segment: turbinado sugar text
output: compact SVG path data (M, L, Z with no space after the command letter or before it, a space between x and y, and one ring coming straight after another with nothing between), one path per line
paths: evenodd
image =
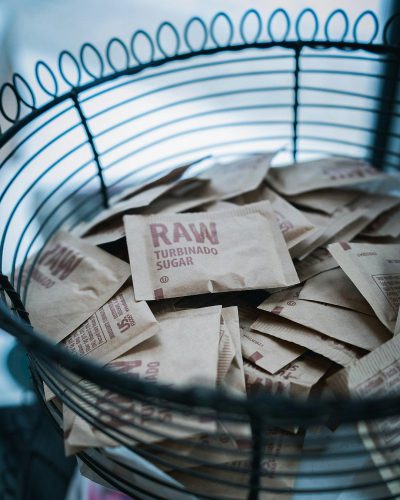
M154 249L161 246L167 247L163 249L154 250L154 254L156 258L156 269L159 270L179 267L194 266L192 255L205 254L214 255L218 255L218 249L214 246L206 246L194 245L170 248L168 247L184 241L188 243L193 242L201 244L208 242L213 245L218 245L219 241L217 232L216 223L212 222L208 226L204 223L197 224L192 223L185 225L182 223L173 223L171 228L166 224L150 224L150 230Z

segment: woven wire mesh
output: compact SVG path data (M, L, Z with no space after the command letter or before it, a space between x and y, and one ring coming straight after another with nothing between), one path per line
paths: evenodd
M381 463L384 480L377 473L355 427L358 420L384 419L379 434L385 452L397 449L396 433L400 399L348 401L291 400L276 395L256 394L245 400L199 387L182 390L138 381L74 357L31 330L24 306L30 275L40 250L59 228L73 229L79 222L95 216L125 185L156 177L178 163L195 160L206 155L233 156L285 146L283 161L338 154L367 158L383 170L398 170L399 156L396 122L400 116L397 89L400 50L397 44L398 14L382 24L369 10L352 22L341 9L332 12L322 24L313 10L307 8L294 20L281 8L265 16L252 9L244 14L237 26L226 13L219 13L208 23L195 16L181 29L166 21L152 34L136 31L128 42L113 37L103 52L86 42L77 57L67 51L61 52L56 70L41 60L35 67L36 82L29 83L18 73L0 89L1 158L0 203L2 218L0 253L2 302L0 326L16 336L30 352L32 374L41 394L44 382L61 402L124 448L128 459L100 449L80 453L81 462L108 483L138 498L179 498L189 474L192 495L203 498L270 498L274 495L298 494L303 497L359 489L376 498L376 487L390 480L383 474L394 463ZM240 446L226 446L219 426L228 425ZM55 421L62 427L60 402L53 400L46 404ZM155 472L149 462L170 474ZM205 434L199 423L210 422ZM21 277L28 275L26 287Z

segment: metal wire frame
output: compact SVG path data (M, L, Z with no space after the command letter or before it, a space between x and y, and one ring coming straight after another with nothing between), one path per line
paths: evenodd
M144 450L137 449L130 447L124 440L118 439L112 429L104 431L108 436L116 439L120 444L124 444L130 449L150 460L157 465L169 465L169 463L155 455ZM325 479L330 476L337 475L344 475L354 473L358 469L347 469L335 471L330 470L326 471L304 473L301 475L318 478L319 476ZM322 489L315 490L315 488L304 489L278 490L295 493L310 494L315 493L339 491L340 487L332 487L326 486ZM102 428L95 419L88 418L83 405L76 404L71 406L77 414L84 417L96 427ZM240 476L240 474L249 474L251 468L244 470L239 470L224 465L210 464L217 470L227 471L232 470ZM376 486L380 482L372 482L359 485L353 485L352 489L366 489ZM275 477L289 478L297 476L296 472L284 471L286 472L276 472ZM218 480L212 477L198 473L194 470L193 475L212 482L217 482ZM187 457L183 457L181 461L187 461L186 466L192 467L196 465L205 465L204 462L194 460L192 465ZM365 457L366 450L362 448L359 452L351 454L356 458ZM295 458L299 455L289 455L284 453L279 457L283 460ZM305 457L307 461L314 458L318 455L310 453L306 449ZM163 450L165 456L179 457L180 456L164 449ZM362 471L363 475L372 472L375 468L367 468ZM338 453L337 459L342 460L346 457L346 453ZM382 469L389 468L392 464L389 463L381 466ZM262 491L275 492L275 489L264 488ZM264 457L268 459L268 456L274 457L277 455L266 453ZM300 441L297 436L293 436L293 442ZM127 467L132 472L139 472L131 467ZM200 495L201 498L215 498L213 497ZM159 447L155 445L151 445L156 451ZM190 444L190 441L185 440L182 442ZM241 458L244 459L246 455L244 453ZM160 481L164 486L168 484ZM43 373L39 379L40 381L43 377ZM349 440L349 435L344 437ZM235 455L234 450L231 455ZM177 465L176 469L181 469Z
M373 129L369 129L365 127L355 127L350 125L344 124L318 122L314 121L307 121L305 120L300 123L303 125L313 125L325 126L329 127L330 126L334 126L344 128L349 127L347 128L352 128L356 130L360 130L373 133ZM29 163L29 159L19 170L10 183L8 184L3 193L3 197L12 184L12 182L16 180L18 176L24 168L26 168ZM150 130L152 131L158 128L163 127L167 125L169 125L175 121L170 121L162 124L157 127L154 127ZM202 114L196 114L198 115L192 115L188 117L185 117L181 119L177 119L176 121L180 120L184 120L199 116ZM113 163L114 164L104 166L102 170L106 170L110 168L116 164L114 163L118 163L118 160ZM219 111L220 110L215 110L209 112L203 113L203 116L206 116L208 114L218 113ZM226 112L227 111L240 109L237 106L236 108L224 109L220 111ZM46 172L42 175L44 175L54 167L56 166L56 164L52 164L50 168L46 170ZM121 142L117 144L112 146L113 147L108 150L113 150L118 147L121 143ZM248 110L253 108L251 106L247 106L242 108L244 110ZM138 135L144 135L150 131L146 130L142 132ZM76 124L68 129L68 131L73 130L76 128ZM19 204L20 203L27 192L25 192L21 197L22 198L19 200ZM308 107L312 106L314 105L308 103L303 106ZM285 124L289 124L289 121L286 122L282 120L280 123ZM121 180L117 180L113 185L114 185L118 184ZM67 154L72 153L75 151L73 150L65 155L64 154L64 159ZM56 138L55 138L53 142L57 139L63 138L60 136ZM341 107L336 105L335 109L339 109ZM6 234L6 230L3 236L3 242ZM264 109L268 109L269 104L268 106L267 104ZM240 125L245 125L246 123L241 122ZM162 140L165 140L169 139L172 137L170 136L165 139ZM134 154L136 154L140 151L134 151ZM398 136L398 134L391 134L394 136ZM224 126L228 126L230 125L225 123ZM154 111L150 110L149 112L150 114ZM202 96L202 98L204 97L208 97L207 94L206 96ZM273 106L280 106L275 104L274 104ZM351 107L346 107L347 110ZM151 148L151 145L146 146ZM76 172L77 172L81 169L77 169ZM131 173L126 174L131 176ZM394 152L392 152L392 154L397 154ZM11 217L9 217L9 222L11 219ZM84 142L80 145L83 146ZM119 126L119 124L118 124L114 126ZM235 126L235 123L231 125ZM206 131L209 128L205 128ZM122 141L126 143L126 140ZM79 146L74 149L78 149ZM260 107L263 108L262 104ZM15 261L13 266L14 268L15 263ZM45 146L42 150L46 148ZM263 123L267 123L269 122L265 122ZM376 110L373 111L377 112ZM354 109L356 109L355 106ZM288 106L290 105L285 105ZM41 150L40 153L42 152ZM15 209L17 208L16 206Z
M100 411L96 406L95 400L102 396L101 390L97 387L76 389L72 388L74 380L70 378L65 374L58 373L52 377L53 367L43 362L36 362L35 369L54 393L58 395L68 392L69 396L65 398L67 402L87 417L98 427L103 424L96 414L100 413L110 417L122 424L127 424L125 420L119 415L105 409ZM247 423L247 416L233 416L219 411L217 418L230 423ZM172 405L169 401L158 400L158 407L165 409L169 409L181 415L186 409ZM285 428L288 422L280 418L270 418L264 419L270 427L280 427ZM339 459L351 456L358 456L359 452L352 450L349 452L341 451L330 456ZM161 438L165 435L152 429L143 429L137 424L132 423L133 427L143 430L148 434L157 438ZM175 424L171 422L170 427L192 432L197 428L181 423ZM340 442L359 441L351 433L336 439ZM145 404L154 405L154 398L144 398L140 393L135 399ZM113 405L122 414L127 408L116 400ZM118 440L119 431L111 427L108 432ZM149 416L146 421L157 424L161 422L158 418ZM311 448L322 443L317 439L308 443ZM197 407L192 409L193 415L204 416ZM386 438L395 435L396 431L388 430L384 434ZM180 439L176 441L182 444L191 445L191 440ZM84 404L80 410L76 406L76 400L71 397L76 395L76 399ZM132 436L121 431L121 436L132 442ZM295 433L292 440L297 443L303 441ZM314 454L308 450L305 458L315 458ZM221 448L210 445L207 449L219 451ZM333 475L338 473L334 471L324 471L324 474ZM292 455L282 454L283 458L293 458ZM213 414L206 413L207 418L214 418ZM394 446L387 446L384 450L392 450ZM95 413L89 413L88 408L95 409ZM136 411L132 410L129 415L136 416ZM147 444L139 439L139 444ZM170 452L170 456L179 457ZM374 432L367 435L374 437ZM240 456L246 456L240 451ZM171 441L176 440L172 436ZM232 455L237 454L233 450Z
M182 50L179 32L169 23L163 23L157 31L155 43L147 32L136 32L131 39L131 53L122 40L115 38L107 44L105 57L91 44L82 45L79 61L68 51L61 52L58 63L59 76L42 60L36 66L37 85L51 100L37 106L40 99L21 75L14 75L12 84L5 84L0 90L0 116L8 124L0 137L0 146L12 145L0 166L5 170L17 151L66 114L76 111L73 123L32 154L12 178L0 195L2 200L14 188L25 170L54 144L83 127L84 140L48 166L36 179L37 184L77 151L88 144L92 154L46 195L24 227L15 248L10 277L0 276L0 287L3 299L9 296L17 314L25 313L18 296L27 292L21 289L22 270L35 245L44 234L44 243L63 225L74 226L79 221L74 207L65 214L61 213L71 200L78 200L81 192L94 181L101 187L80 204L86 208L78 215L89 219L102 205L106 206L111 192L140 171L156 176L151 167L162 165L166 169L180 158L237 144L253 144L267 140L265 135L212 143L199 147L182 149L152 162L147 162L107 183L105 174L135 155L186 134L168 131L177 120L166 120L101 150L101 139L112 131L143 118L140 113L119 121L96 134L92 130L96 119L121 107L127 106L132 99L120 102L93 114L86 113L86 108L95 99L137 82L155 80L163 75L179 75L181 81L169 86L160 86L134 97L135 101L170 90L222 77L217 75L182 81L186 71L215 68L238 63L274 60L294 62L293 69L229 73L224 77L241 80L245 77L292 76L293 85L229 90L227 96L256 93L265 95L274 91L293 91L293 101L264 104L266 110L287 109L292 111L292 120L247 120L240 123L224 121L223 125L198 127L197 132L209 132L220 127L247 127L280 124L288 127L288 133L269 135L269 139L290 140L289 150L296 159L297 152L335 154L337 145L359 148L371 157L378 152L380 156L380 166L398 168L398 151L390 151L378 141L374 145L366 144L364 139L350 139L312 133L303 133L302 128L312 126L341 128L375 135L376 128L345 123L303 119L300 112L305 109L330 109L369 113L376 116L399 116L396 108L400 103L395 97L389 99L356 91L302 84L303 77L327 74L382 80L381 73L306 69L301 62L315 59L364 61L373 60L386 65L397 66L400 53L399 47L393 44L393 33L400 16L392 16L382 28L375 15L369 11L360 15L352 26L353 39L349 39L350 23L347 15L339 9L331 13L323 26L325 39L317 38L320 28L318 18L311 9L305 9L292 24L284 9L276 9L266 21L267 40L263 40L262 18L254 9L245 13L239 25L239 39L235 38L234 25L227 14L219 13L212 19L209 30L201 19L193 18L186 24L183 37L188 51ZM154 401L179 413L189 409L196 414L213 408L222 419L250 422L253 433L252 461L249 470L249 498L256 498L258 492L267 491L260 487L261 461L264 457L262 429L276 421L309 425L316 423L354 422L367 416L371 419L398 416L400 408L400 398L354 401L293 401L266 395L254 395L245 400L202 388L192 388L181 391L159 385L144 384L76 358L49 343L26 324L16 320L1 302L1 326L21 340L33 356L32 366L35 377L39 374L61 399L95 427L102 424L86 407L92 403L90 391L76 393L74 386L76 379L69 377L60 366L105 388L139 401ZM23 239L39 215L48 205L51 210L43 219L25 251L18 276L15 271ZM19 207L35 186L28 186L10 212L0 246L0 253L7 251L5 244ZM212 115L253 110L250 104L181 116L179 123ZM301 102L301 92L311 92L344 97L343 103ZM73 184L75 177L90 166L94 173L58 202L60 190ZM151 141L107 162L106 155L149 135ZM193 49L189 34L195 23L204 29L204 42L199 49ZM134 45L139 37L145 38L150 45L151 58L148 62L140 58ZM146 117L190 103L190 99L183 99L147 110ZM374 26L368 43L358 39L359 27L368 17ZM170 54L162 44L162 34L169 29L177 40L175 53ZM329 31L335 18L343 21L344 29L340 40L330 39ZM287 21L284 37L274 36L273 27L279 17ZM216 29L221 22L228 23L227 43L220 43ZM315 23L313 36L309 38L301 31L308 16ZM251 41L245 27L251 17L259 24ZM86 58L89 51L98 58L98 73L89 67ZM15 96L16 112L12 117L6 109L5 99ZM232 52L230 59L196 63L204 57L224 55ZM126 64L121 68L111 54L117 49L124 55ZM77 78L73 81L64 67L66 59L75 67ZM223 93L196 95L198 101L223 97ZM346 102L347 97L370 102L369 108ZM319 476L349 474L348 470L320 471ZM109 473L96 465L96 461L83 455L91 465L110 479ZM298 491L307 494L331 490L317 487ZM150 134L166 130L167 135L152 141ZM266 55L271 48L280 48L283 54L275 56ZM124 439L115 429L105 430L118 440ZM43 82L43 71L53 84L52 90ZM255 50L264 55L246 57L241 55ZM373 487L375 483L356 484L354 488ZM347 455L357 457L361 451L352 449ZM388 129L387 136L400 137L397 133ZM148 459L161 460L153 453L148 453ZM346 457L346 452L335 453L338 459ZM176 64L190 60L191 64L182 67ZM330 54L330 49L339 50L342 54ZM135 486L128 483L124 487L132 490ZM295 39L290 39L293 23ZM397 76L391 75L388 80L395 82ZM313 147L305 146L306 141L312 141ZM384 103L383 110L373 105ZM43 118L44 122L36 126L37 120ZM291 477L290 470L281 475ZM131 56L138 62L132 66ZM166 457L176 458L170 451ZM380 33L382 42L375 42ZM320 141L320 151L314 144ZM111 71L105 75L107 64ZM307 453L310 460L317 457ZM54 109L56 114L46 117ZM75 399L67 395L75 393Z

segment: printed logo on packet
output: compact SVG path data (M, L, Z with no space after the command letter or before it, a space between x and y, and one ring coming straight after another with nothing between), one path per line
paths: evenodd
M202 222L185 224L178 222L168 224L164 223L154 223L150 224L150 230L154 252L156 259L156 269L159 271L165 269L190 266L196 265L193 256L200 254L218 255L218 250L215 246L219 244L216 222L211 222L207 224ZM158 289L158 294L162 293L162 289Z
M329 177L330 180L341 180L367 177L371 175L377 175L378 173L375 168L365 165L360 165L358 166L345 163L341 165L336 165L323 169L323 174Z
M72 249L59 244L56 245L43 253L38 262L39 265L47 267L51 275L60 279L60 280L64 280L79 266L83 259L83 257Z

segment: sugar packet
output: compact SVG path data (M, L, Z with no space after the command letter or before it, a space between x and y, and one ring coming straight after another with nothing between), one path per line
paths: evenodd
M313 277L306 282L300 292L299 299L324 303L342 307L374 316L373 310L354 284L347 276L341 268L336 268L321 273Z
M317 275L322 272L339 267L336 261L325 247L320 247L311 252L307 257L302 260L295 263L296 272L297 272L300 282L303 282Z
M253 155L228 163L218 163L201 173L198 178L210 181L204 191L206 195L214 196L217 200L225 200L256 189L263 182L270 167L272 159L276 154L276 152L268 152L263 154Z
M340 242L329 246L328 250L370 305L379 319L390 331L394 332L398 309L400 305L400 244L376 245L372 244Z
M331 363L310 353L306 353L275 374L271 374L257 367L248 361L244 361L244 367L247 391L250 393L256 391L262 391L271 394L277 394L305 399L309 397L312 387L323 377L330 367Z
M337 210L342 208L354 201L362 195L362 191L356 190L349 190L337 188L335 189L321 189L287 197L287 200L295 205L305 208L322 212L326 214L331 215Z
M124 214L135 213L142 211L150 206L178 187L194 188L208 181L195 178L189 178L185 179L179 179L171 183L156 185L112 206L108 209L103 211L96 217L84 225L80 227L78 235L83 238L96 245L102 245L116 241L125 236L123 222L122 218Z
M400 236L400 205L385 212L378 217L373 221L363 230L362 235L370 237L379 238L385 237L396 238Z
M265 201L270 201L278 222L281 231L289 249L293 247L315 232L316 228L308 218L300 211L279 195L265 185L262 185L256 190L240 196L233 199L234 202L241 205L251 203Z
M216 387L217 381L220 330L221 305L193 310L185 310L163 314L157 317L161 328L161 333L157 334L107 365L112 370L149 382L163 383L173 387L181 387L198 384ZM95 388L91 397L93 406L90 411L98 423L125 432L129 444L143 444L155 442L168 438L183 438L203 432L211 432L215 430L215 421L202 415L192 416L172 411L161 403L152 405L150 401L134 401L121 395ZM65 408L66 416L64 420L65 443L66 453L72 454L86 447L117 446L117 442L111 437ZM86 380L79 383L83 388L91 386ZM138 427L131 425L133 421Z
M209 157L203 157L194 161L184 163L168 171L155 179L149 181L147 180L141 183L126 188L121 191L110 199L110 204L113 205L119 202L127 199L158 186L172 183L179 180L187 171L192 166L204 160Z
M386 175L380 172L372 166L363 160L349 157L329 157L318 160L295 164L285 167L274 168L269 171L267 177L267 181L274 189L283 194L289 196L296 195L320 189L344 186L350 186L362 183L386 179Z
M256 309L248 307L239 307L239 314L242 352L244 358L272 374L276 373L292 362L305 352L305 349L293 343L269 337L268 335L260 334L260 330L255 331L253 324L254 324L260 312Z
M399 396L400 380L400 336L395 336L376 350L352 365L330 377L327 384L339 395L350 395L356 398L374 398L394 396ZM372 460L377 466L391 493L397 497L400 493L400 468L399 464L400 422L399 416L390 418L358 423L360 435L366 448L370 451Z
M290 494L274 493L268 490L280 489L289 490L293 488L296 478L296 474L301 459L302 441L298 439L294 440L290 434L275 428L265 429L263 453L260 466L260 491L258 496L259 500L288 500L293 496ZM206 488L207 494L217 498L228 498L234 500L244 500L248 498L248 486L250 479L250 473L252 465L250 456L251 440L240 440L238 445L242 452L243 459L237 459L229 463L224 467L212 466L202 466L192 470L171 472L171 476L190 490L201 496ZM208 481L202 480L202 474L206 474L211 479Z
M136 300L150 300L218 292L282 287L297 283L298 278L284 240L275 219L275 215L269 202L262 202L221 212L155 215L151 216L124 216Z
M107 302L94 314L76 330L66 337L61 344L80 357L86 357L91 358L102 364L106 364L125 353L134 347L160 332L160 327L157 321L146 302L135 302L132 283L127 283Z
M271 313L262 312L257 318L252 325L252 329L264 333L277 339L283 340L310 350L342 366L347 366L359 359L368 352L337 340L312 329L295 322Z
M351 310L320 303L297 299L292 289L286 291L273 294L260 305L259 309L275 314L322 333L332 338L359 348L370 351L376 348L390 338L390 332L374 317ZM298 295L301 290L297 290Z
M129 278L130 274L129 264L86 242L62 230L54 236L39 255L37 260L31 270L29 265L25 267L23 282L30 276L26 307L30 315L30 321L35 328L44 333L57 343L61 341L80 326L113 296Z

